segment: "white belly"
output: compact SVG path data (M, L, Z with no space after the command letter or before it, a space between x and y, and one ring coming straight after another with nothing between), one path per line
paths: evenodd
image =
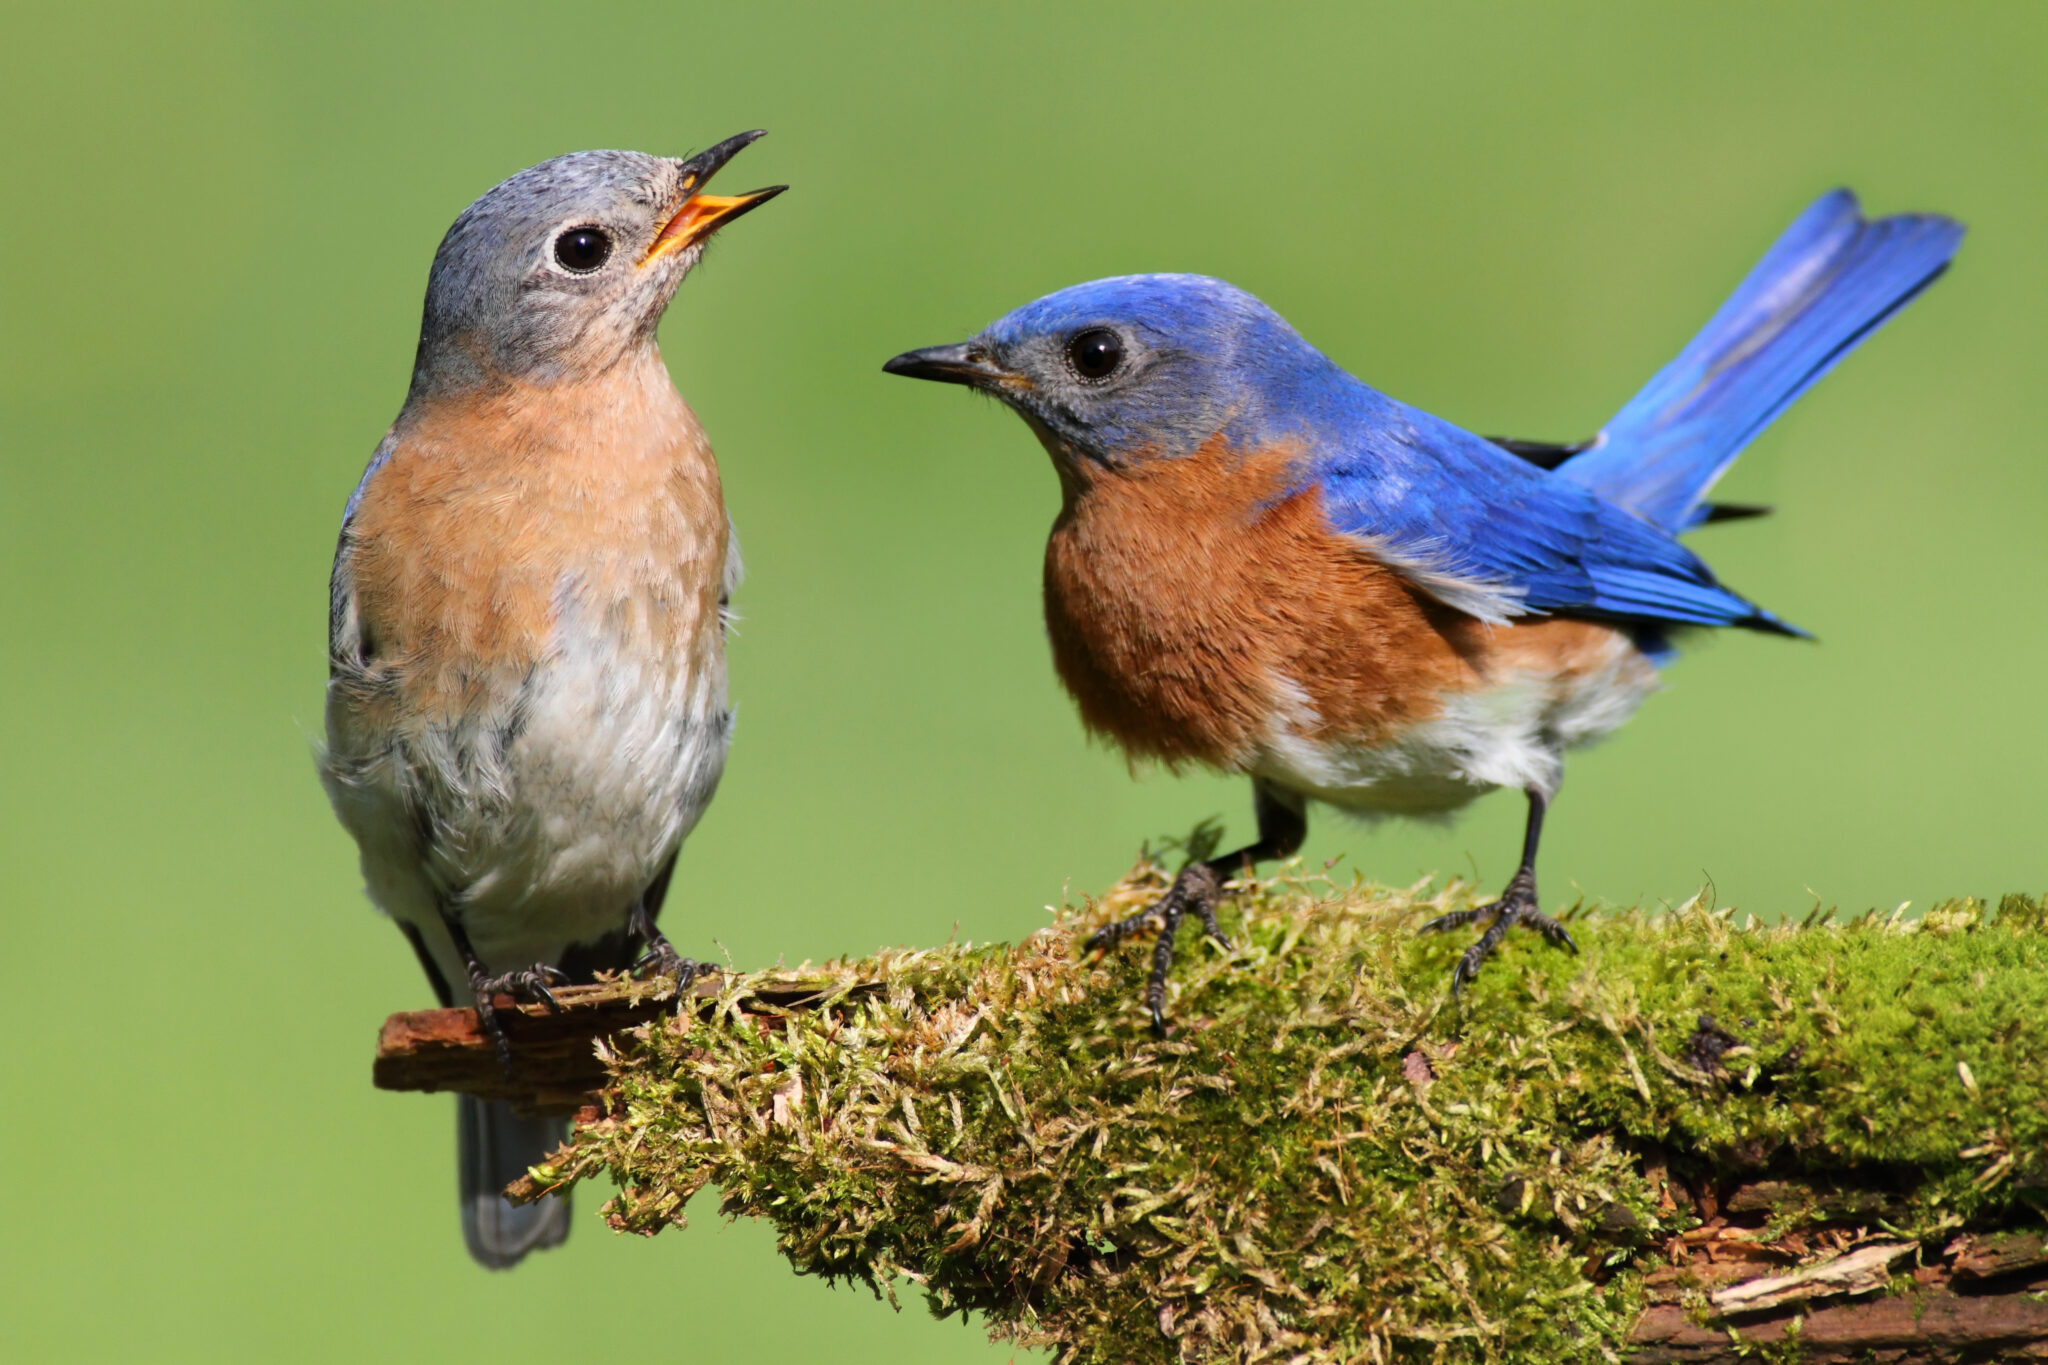
M1317 718L1297 688L1275 717L1270 735L1249 767L1250 774L1300 794L1364 816L1442 816L1499 787L1533 789L1549 797L1560 785L1563 753L1599 739L1624 723L1659 684L1653 664L1621 639L1598 667L1558 677L1516 670L1485 688L1448 697L1439 713L1376 745L1351 744L1314 735Z
M336 810L360 843L367 893L388 914L419 927L458 997L466 979L464 965L441 926L442 906L457 914L485 966L493 972L558 960L567 946L613 933L707 807L723 770L731 729L722 646L696 671L656 671L600 633L565 628L555 651L495 705L470 712L451 723L415 727L368 761L323 765Z

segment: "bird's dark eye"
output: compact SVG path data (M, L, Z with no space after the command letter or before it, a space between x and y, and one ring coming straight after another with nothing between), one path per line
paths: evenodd
M565 269L574 273L590 273L602 267L611 253L612 241L608 233L594 226L581 226L566 230L555 239L554 248L555 259Z
M1105 328L1095 328L1078 333L1067 345L1068 361L1079 376L1088 380L1100 380L1114 373L1122 362L1124 351L1122 340L1115 332Z

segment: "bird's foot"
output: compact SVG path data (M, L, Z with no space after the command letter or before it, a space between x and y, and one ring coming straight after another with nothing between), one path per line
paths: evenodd
M494 1003L494 997L503 994L516 1000L543 1003L551 1012L560 1013L562 1008L551 987L567 983L568 977L555 967L544 963L535 964L494 976L485 976L481 970L474 971L470 983L480 1022L486 1034L492 1041L503 1069L509 1076L511 1069L510 1046Z
M1458 996L1513 926L1524 923L1540 931L1550 943L1577 952L1576 946L1564 924L1539 910L1533 874L1525 870L1517 873L1497 902L1440 916L1422 925L1418 933L1442 932L1482 920L1491 920L1479 938L1461 956L1452 974L1452 994Z
M684 991L700 976L716 972L718 968L714 964L704 963L682 956L665 936L656 931L643 954L632 964L635 973L647 970L653 974L674 978L678 994Z
M492 977L479 976L471 981L473 992L481 1002L493 996L503 994L522 1001L545 1004L551 1012L559 1013L562 1008L551 987L568 983L568 977L559 969L544 963L536 964Z
M1221 930L1215 909L1223 888L1221 874L1209 863L1195 862L1185 867L1165 894L1151 908L1095 930L1084 942L1083 952L1105 951L1155 923L1158 927L1152 970L1147 981L1145 999L1155 1033L1163 1038L1168 1032L1164 1011L1167 982L1174 958L1175 942L1183 918L1192 912L1202 924L1207 936L1228 952L1230 945Z

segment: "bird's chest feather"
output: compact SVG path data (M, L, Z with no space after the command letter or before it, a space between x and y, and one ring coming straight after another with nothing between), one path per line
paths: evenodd
M1194 455L1068 481L1066 504L1047 546L1044 607L1057 670L1090 728L1119 742L1133 757L1199 763L1271 779L1288 788L1359 809L1442 810L1495 785L1554 786L1557 754L1612 729L1655 684L1654 670L1619 631L1596 623L1551 618L1493 627L1416 593L1363 546L1330 529L1315 489L1294 484L1283 449L1243 454L1208 446Z
M1474 670L1445 637L1442 612L1425 603L1388 571L1328 529L1314 491L1288 492L1286 451L1239 454L1212 445L1186 458L1154 461L1069 482L1065 507L1047 546L1044 604L1056 667L1090 728L1118 740L1133 756L1245 770L1280 728L1344 733L1369 742L1434 713L1440 692L1466 684Z
M657 384L627 373L600 384L503 392L441 404L418 416L368 485L344 540L365 660L407 673L413 705L431 709L475 705L486 675L523 672L606 639L642 658L685 671L719 645L718 606L729 536L716 466L700 427L663 375Z

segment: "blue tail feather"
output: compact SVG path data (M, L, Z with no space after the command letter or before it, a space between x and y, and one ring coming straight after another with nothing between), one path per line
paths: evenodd
M1556 473L1672 532L1684 530L1706 519L1705 495L1744 447L1802 393L1944 271L1963 237L1963 225L1938 215L1903 215L1866 221L1852 192L1837 189L1816 202L1785 232L1698 335L1609 422L1592 448L1565 461Z

